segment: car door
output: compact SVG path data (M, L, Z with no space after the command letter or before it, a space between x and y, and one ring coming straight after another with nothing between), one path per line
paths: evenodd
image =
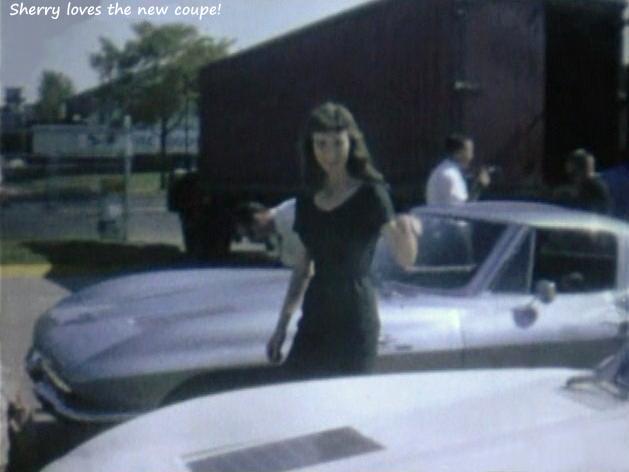
M470 312L461 320L465 346L464 363L466 367L491 366L563 366L590 367L616 351L624 339L623 331L626 327L626 311L619 306L620 242L614 234L589 230L561 229L531 229L522 233L520 240L515 242L501 268L495 274L494 279L480 298L485 305L485 312ZM549 281L556 287L556 294L547 298L536 292L536 287L549 288Z
M418 292L415 288L401 284L392 284L380 288L380 296L379 307L381 327L378 349L379 356L376 368L379 372L396 371L416 371L438 369L463 368L463 345L460 324L461 308L447 301L446 297Z
M476 280L483 279L485 270L508 237L507 225L448 214L438 214L427 211L415 213L421 219L422 231L418 238L418 255L412 267L400 268L380 245L376 259L376 270L380 284L380 301L379 308L382 327L379 349L382 365L386 360L388 370L412 370L458 368L463 366L463 343L461 320L476 302Z

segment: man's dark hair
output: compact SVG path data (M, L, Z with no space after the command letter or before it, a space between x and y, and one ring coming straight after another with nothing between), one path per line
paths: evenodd
M453 154L458 152L463 149L467 141L471 141L471 137L461 134L457 133L453 133L448 136L445 141L445 149L447 154Z
M237 207L234 213L235 218L236 222L242 224L246 226L250 226L254 220L254 216L258 213L268 210L266 206L258 202L252 201L241 204Z
M586 173L588 169L588 161L592 159L595 163L595 156L585 149L581 148L576 149L569 154L566 161L568 165L572 167L573 172L575 172L580 175Z

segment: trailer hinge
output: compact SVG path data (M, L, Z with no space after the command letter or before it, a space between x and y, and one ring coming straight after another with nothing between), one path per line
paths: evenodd
M454 11L456 16L460 18L464 18L466 16L470 1L468 0L459 0L455 1L455 9Z
M460 80L456 80L453 85L454 92L464 93L477 94L482 91L481 87L479 83L475 82Z

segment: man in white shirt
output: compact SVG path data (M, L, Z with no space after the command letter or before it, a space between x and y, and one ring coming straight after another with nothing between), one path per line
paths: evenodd
M255 240L265 240L276 238L279 255L280 260L284 266L290 267L294 265L297 255L303 247L298 235L293 229L295 213L295 199L293 198L283 202L272 208L267 208L261 205L250 205L248 209L250 216L246 219L250 220L242 223L247 227L246 232Z
M447 157L430 173L426 188L426 204L431 205L454 205L463 203L470 200L470 195L464 175L474 157L474 143L471 138L453 133L446 140L446 151ZM478 184L484 187L489 184L490 178L486 169L482 169L477 179Z

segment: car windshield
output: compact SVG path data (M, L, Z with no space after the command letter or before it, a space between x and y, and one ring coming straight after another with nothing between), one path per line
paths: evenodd
M434 215L417 215L422 222L422 233L418 238L418 255L413 267L403 269L396 264L385 244L380 241L374 267L377 276L381 282L393 281L408 284L422 288L453 289L464 287L470 282L492 251L506 227L505 225L483 221Z

